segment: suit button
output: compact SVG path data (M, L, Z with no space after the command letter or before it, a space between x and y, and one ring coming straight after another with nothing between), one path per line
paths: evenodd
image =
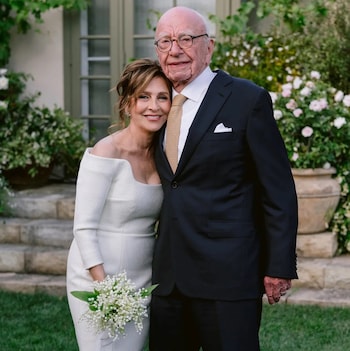
M174 180L171 184L171 186L174 190L175 189L178 187L178 183L175 181Z

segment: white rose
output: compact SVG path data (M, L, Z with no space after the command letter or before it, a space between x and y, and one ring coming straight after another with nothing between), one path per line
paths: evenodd
M303 82L300 78L301 77L296 77L293 82L293 85L294 89L299 89L301 85Z
M292 156L292 160L295 161L299 158L299 157L298 153L294 152Z
M276 102L277 98L277 94L275 92L271 92L269 93L273 104Z
M338 117L333 121L333 125L338 129L339 129L344 125L346 124L346 119L343 117Z
M347 96L344 96L343 100L343 104L347 107L350 107L350 95L345 95Z
M303 112L302 109L298 108L293 111L293 115L298 118Z
M310 88L306 86L307 87L305 87L300 91L300 95L305 96L309 96L311 94L311 90Z
M278 120L282 118L283 116L283 115L282 111L278 110L274 110L274 116L275 120Z
M339 90L339 92L338 90L334 97L334 99L336 102L340 102L342 101L344 97L344 93L343 92Z
M310 76L310 77L314 79L319 80L321 76L319 72L317 71L311 71Z
M5 101L0 101L0 108L3 109L7 109L8 105L9 104Z
M8 88L9 79L3 76L1 76L0 79L0 90L7 90Z
M310 137L313 133L313 129L311 127L307 126L303 128L301 132L304 137Z

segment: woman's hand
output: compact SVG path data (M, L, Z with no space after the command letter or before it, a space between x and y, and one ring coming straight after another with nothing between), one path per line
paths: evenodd
M103 264L100 264L90 268L89 271L92 277L93 281L100 281L104 280L104 279L106 275L105 273Z

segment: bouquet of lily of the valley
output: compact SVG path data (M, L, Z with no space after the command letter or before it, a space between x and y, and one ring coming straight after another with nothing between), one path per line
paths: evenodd
M89 309L82 317L97 332L107 331L110 338L118 339L121 335L125 335L125 327L127 323L134 322L137 332L141 333L143 326L143 319L148 316L147 311L147 299L158 285L153 285L147 288L136 289L134 284L127 278L126 272L122 272L117 275L108 276L102 281L94 281L94 292L84 291L71 291L72 295L88 303Z

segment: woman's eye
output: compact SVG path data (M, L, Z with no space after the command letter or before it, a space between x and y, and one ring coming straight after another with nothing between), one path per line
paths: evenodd
M139 99L148 99L148 96L146 95L139 95Z
M169 100L169 97L165 95L162 95L158 97L159 99L165 101Z

